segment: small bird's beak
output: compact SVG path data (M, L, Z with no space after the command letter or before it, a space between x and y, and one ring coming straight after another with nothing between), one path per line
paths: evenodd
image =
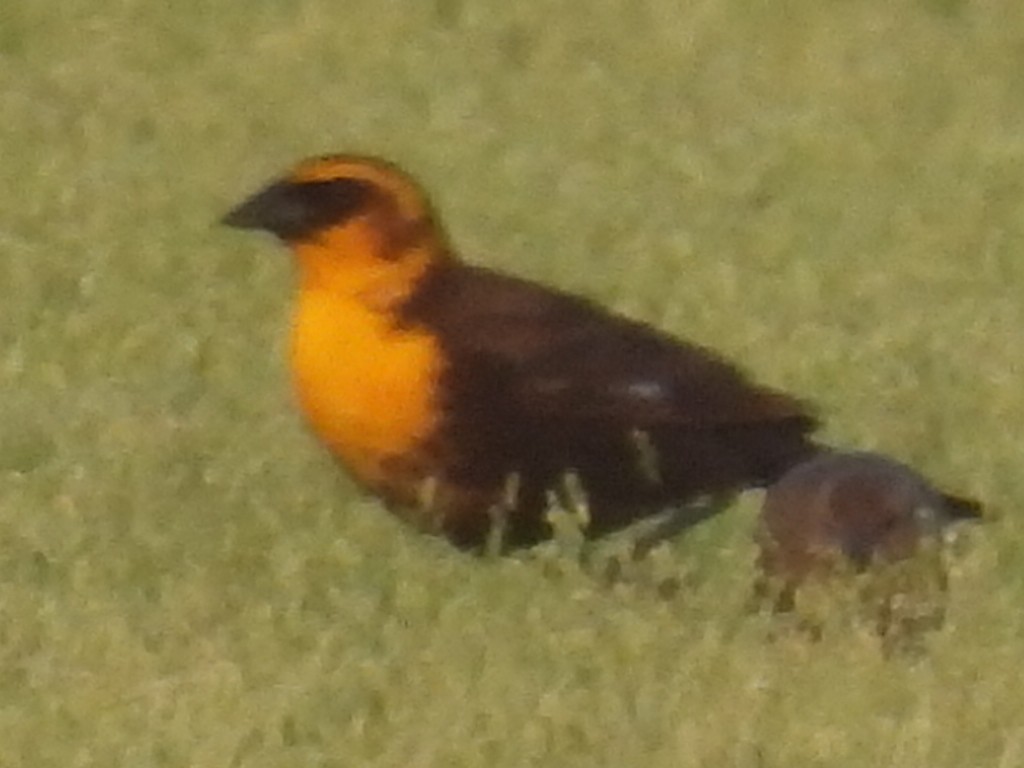
M342 223L365 207L376 189L370 184L359 180L345 179L305 182L284 179L275 182L255 193L225 215L221 220L223 224L235 228L268 231L287 243L293 243L313 236L324 228Z
M232 228L275 231L274 221L279 213L284 196L282 188L276 183L260 191L248 198L231 210L221 219L221 223Z
M220 219L219 223L232 228L247 229L255 228L252 218L245 204L243 204L232 209Z

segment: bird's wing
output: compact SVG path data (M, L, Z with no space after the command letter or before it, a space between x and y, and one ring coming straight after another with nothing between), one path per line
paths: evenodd
M780 392L755 385L740 370L706 348L680 341L643 324L616 316L587 300L483 269L460 266L437 277L409 307L414 319L436 327L455 365L468 376L496 389L522 413L546 419L614 422L640 429L672 424L706 427L797 421L811 428L816 421L804 403Z

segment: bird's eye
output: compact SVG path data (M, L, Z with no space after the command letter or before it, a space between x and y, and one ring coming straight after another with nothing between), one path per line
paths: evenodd
M328 226L341 224L365 208L375 193L375 186L366 181L355 179L337 179L324 181L305 182L294 186L294 198L293 203L297 209L298 219L302 221L307 232L316 230Z
M333 180L304 182L282 181L272 184L244 202L228 214L223 220L225 224L242 228L268 230L287 242L306 239L329 227L343 224L354 215L365 209L378 190L370 182L354 179L337 179Z

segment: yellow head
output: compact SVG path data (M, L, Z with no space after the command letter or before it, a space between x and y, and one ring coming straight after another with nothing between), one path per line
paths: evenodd
M290 247L298 259L303 287L325 289L350 295L414 279L430 264L450 259L448 248L426 197L414 180L393 164L376 158L351 155L329 155L302 160L292 171L254 194L224 216L223 223L233 227L269 231Z
M301 406L313 429L362 483L388 498L406 503L414 498L423 473L396 473L387 469L398 459L408 464L435 427L437 416L435 389L443 362L436 339L424 330L400 322L400 306L411 296L429 269L451 258L426 198L414 181L393 165L377 159L336 154L303 161L287 175L269 184L228 213L223 223L238 228L263 230L274 234L292 250L299 267L299 289L293 319L290 361Z

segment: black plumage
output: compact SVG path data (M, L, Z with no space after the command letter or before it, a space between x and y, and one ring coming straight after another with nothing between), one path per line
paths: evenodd
M435 266L400 312L400 322L429 328L441 341L447 362L442 388L444 415L436 446L445 455L446 477L460 486L494 490L515 472L520 493L506 533L511 544L531 543L547 533L541 515L549 491L567 471L577 475L590 507L591 533L600 534L623 526L663 505L687 503L705 494L727 494L773 481L789 467L819 450L808 436L817 424L807 405L793 397L758 385L712 350L678 340L648 325L613 314L586 299L478 267L445 263ZM461 517L450 535L469 541L479 540L484 519Z

